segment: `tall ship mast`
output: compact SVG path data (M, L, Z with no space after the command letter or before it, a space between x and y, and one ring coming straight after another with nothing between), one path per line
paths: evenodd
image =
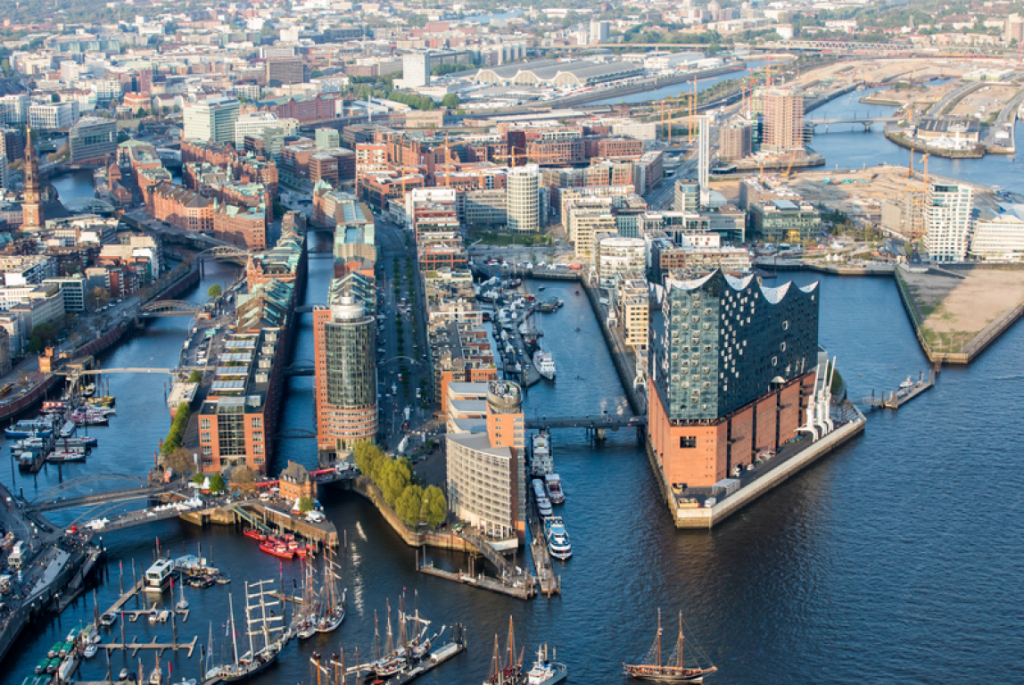
M623 664L625 674L638 679L668 683L691 682L702 682L704 677L718 671L715 666L702 667L698 665L686 666L684 659L684 639L682 613L679 614L679 635L673 651L667 660L663 660L661 614L659 609L658 614L658 628L655 641L642 663L635 665ZM699 646L690 651L699 652Z
M229 594L229 608L231 624L233 662L210 668L205 674L204 685L212 685L216 683L232 683L250 678L269 668L277 659L284 640L283 616L277 615L273 608L280 604L276 601L266 601L270 593L263 585L272 585L274 581L266 580L251 584L246 583L246 633L249 649L239 657L232 599Z
M495 635L495 649L492 661L492 668L490 677L482 685L523 685L526 681L526 676L522 668L522 660L525 653L521 651L517 653L514 632L513 620L510 616L509 629L505 653L507 657L507 662L502 657L498 647L498 639Z
M324 556L323 583L323 593L315 626L316 632L324 633L331 632L338 628L344 620L346 613L346 592L343 590L339 592L338 583L341 579L338 573L339 566L327 552Z

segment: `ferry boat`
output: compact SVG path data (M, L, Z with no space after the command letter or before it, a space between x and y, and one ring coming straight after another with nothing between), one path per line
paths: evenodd
M568 668L563 664L550 661L547 654L547 645L538 648L537 655L537 660L527 673L527 685L554 685L566 679L568 674Z
M668 683L689 682L702 682L704 677L718 671L714 664L706 667L700 665L686 666L684 662L684 637L682 627L682 614L679 615L679 633L677 643L667 662L663 660L661 614L659 609L658 616L658 626L655 641L642 663L634 665L623 664L624 674L637 679ZM691 649L689 653L693 654L699 650Z
M538 349L533 355L533 364L538 373L549 380L554 380L556 371L554 361L551 354Z
M548 544L549 551L553 557L564 560L572 557L572 552L570 540L561 517L550 517L544 522L545 534Z
M158 559L154 564L147 569L145 576L144 590L147 592L154 592L161 593L170 586L171 574L173 570L173 562L169 559Z
M537 477L541 477L553 472L553 462L550 449L550 436L546 433L542 432L533 435L531 441L531 454L530 463L531 475Z
M260 550L280 558L285 558L290 560L294 558L296 554L294 550L289 549L286 542L273 538L269 538L260 543Z
M559 475L555 473L549 473L544 475L544 482L548 497L552 504L556 505L564 503L565 499L562 489Z
M53 432L53 427L51 421L41 420L21 420L9 427L5 429L5 436L9 438L15 438L50 437Z
M538 511L542 517L546 518L552 516L552 510L550 501L547 497L543 482L539 479L533 479L532 484L534 492L534 496Z
M67 407L65 403L61 401L44 401L41 410L41 414L63 414Z

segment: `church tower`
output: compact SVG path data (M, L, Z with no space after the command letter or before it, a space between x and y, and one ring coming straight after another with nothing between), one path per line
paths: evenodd
M42 227L43 223L42 199L40 190L38 166L32 136L31 127L26 129L26 140L24 174L24 194L22 206L23 220L22 229L38 228Z

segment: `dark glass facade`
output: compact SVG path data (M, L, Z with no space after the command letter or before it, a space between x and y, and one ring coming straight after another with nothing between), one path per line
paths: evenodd
M650 360L651 381L671 421L714 421L750 403L776 386L813 370L817 362L818 316L819 295L816 283L801 289L789 282L778 288L764 288L752 277L736 280L717 271L704 278L688 282L668 281L663 307L663 330L651 329Z
M327 399L330 404L339 407L362 407L376 403L373 318L365 317L360 320L329 323L325 326L326 381Z

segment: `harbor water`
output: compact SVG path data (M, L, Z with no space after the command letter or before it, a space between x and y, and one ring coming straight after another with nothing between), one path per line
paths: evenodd
M625 683L620 662L640 659L651 645L658 608L669 619L682 610L696 640L720 669L708 683L755 685L782 683L940 682L962 672L981 682L1016 682L1024 639L1019 611L1023 476L1011 463L1023 445L1012 425L1024 412L1019 365L1024 342L1019 327L1011 330L968 369L944 368L936 388L895 413L872 413L865 433L710 532L679 532L673 527L636 434L622 429L600 444L589 444L582 430L556 430L553 439L554 460L568 499L560 509L573 543L573 559L555 566L562 579L562 596L525 602L418 574L413 554L362 498L327 487L320 495L327 513L349 545L338 553L350 610L341 629L287 646L278 665L252 681L258 685L315 681L308 666L311 652L373 655L374 610L379 614L383 641L386 600L395 608L401 593L438 627L462 621L468 630L468 651L421 679L424 684L479 683L487 675L494 636L504 636L511 615L528 661L539 642L550 643L576 683ZM110 553L98 591L100 612L118 595L118 570L150 565L156 538L173 555L201 551L234 582L200 591L185 589L192 610L178 637L206 642L212 629L215 661L231 652L225 633L229 593L240 621L244 580L278 579L291 589L301 574L297 562L280 562L228 527L204 528L171 520L112 534L103 540ZM836 357L852 398L888 390L927 368L891 281L794 274L794 281L822 281L820 342ZM543 347L555 357L558 379L535 386L527 395L526 414L548 416L629 411L587 297L575 294L576 285L548 282L544 295L564 299L564 309L538 317ZM95 428L101 443L87 462L24 477L12 466L0 469L4 484L29 498L62 480L85 473L145 473L170 422L163 398L163 376L110 376L110 390L118 399L118 415L107 428ZM19 684L52 644L93 615L91 594L53 621L31 625L0 668L0 685ZM160 319L101 359L104 367L173 366L189 325L187 318ZM858 166L862 157L900 164L904 153L876 133L833 133L816 137L815 147L840 166ZM283 408L283 428L311 428L311 378L293 378ZM957 162L960 176L1013 189L1008 157ZM316 460L313 440L280 440L275 467L291 459L312 467ZM330 260L311 260L307 301L322 302L330 276ZM142 621L126 625L128 640L170 642L171 626ZM210 284L230 282L234 267L208 266L205 281L184 297L201 302ZM199 676L199 659L167 653L176 681ZM298 324L294 358L312 358L311 323L305 315ZM84 664L82 678L99 681L107 669L103 653ZM468 568L461 556L429 552L438 565ZM111 655L112 673L138 663L118 652ZM140 652L146 672L153 667L153 653ZM103 635L105 643L121 640L117 627ZM53 514L63 524L83 512ZM947 173L932 159L932 173Z

